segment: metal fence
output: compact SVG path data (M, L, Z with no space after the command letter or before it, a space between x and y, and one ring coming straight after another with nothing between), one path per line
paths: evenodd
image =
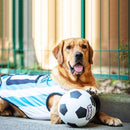
M91 23L90 27L91 31L90 41L93 42L94 37L93 36L93 27L98 27L99 28L98 32L98 36L99 42L95 43L99 47L94 47L94 51L96 55L94 61L97 62L93 65L94 73L95 78L116 79L130 80L130 47L129 43L130 37L130 0L107 0L107 4L102 0L97 0L94 4L94 1L86 0L80 0L81 18L81 24L80 22L81 31L80 33L82 38L87 38L88 33L86 33L86 29L89 25L86 23L88 18L86 17L88 16L86 12L87 7L86 3L90 3L91 8L89 12L92 16L93 12L93 5L98 4L99 11L98 24L94 25L92 22L94 17L90 16ZM35 0L18 0L20 1L12 0L1 0L0 3L0 74L15 73L20 73L39 74L43 74L50 73L50 69L44 69L37 59L36 54L36 50L34 46L34 40L32 37L30 40L30 23L33 23L33 15L30 16L30 12L33 12L33 7ZM111 14L112 12L112 7L113 1L115 2L117 10L116 9L117 17L117 38L112 38L112 30L113 26L111 22L113 18ZM104 43L103 39L104 39L104 16L103 14L105 5L107 8L107 18L106 22L107 23L107 43ZM125 26L127 31L124 34L126 38L125 40L121 37L122 31L123 26ZM116 41L115 46L117 46L117 49L114 48L111 41ZM126 8L127 5L127 12L122 12L122 8ZM57 8L56 1L54 0L55 6L55 12ZM50 52L49 48L48 50L41 50ZM123 7L122 4L124 1L125 5ZM121 18L125 17L125 21ZM5 31L9 29L8 33ZM6 21L12 21L7 23ZM23 25L23 20L24 22L25 25ZM108 46L106 47L103 48L103 46ZM103 61L107 60L106 63ZM9 10L5 9L9 8ZM94 46L94 44L91 45ZM31 21L30 19L31 16ZM56 25L56 20L55 23ZM44 53L46 52L41 52Z

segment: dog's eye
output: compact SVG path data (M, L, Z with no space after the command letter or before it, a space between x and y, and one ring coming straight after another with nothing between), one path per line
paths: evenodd
M82 45L82 48L85 49L88 47L86 45Z
M69 44L66 48L66 49L70 50L71 48L71 46Z

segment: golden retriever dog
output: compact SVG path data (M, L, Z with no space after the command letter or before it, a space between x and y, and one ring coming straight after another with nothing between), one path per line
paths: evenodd
M93 63L93 50L88 41L88 40L80 38L69 38L71 39L67 39L63 40L54 47L53 52L54 57L57 59L58 64L52 71L52 75L54 80L61 88L65 90L78 89L86 90L90 92L92 94L97 94L98 91L96 82L91 70L91 66ZM50 110L50 119L52 124L58 124L62 122L59 116L58 111L58 103L61 97L60 95L51 95L48 101L48 106ZM96 118L102 123L105 124L113 126L121 126L122 124L122 122L117 118L108 116L102 112L98 112L95 117ZM8 112L8 109L11 107L8 107L9 105L6 101L1 98L0 99L0 115L11 115L9 110ZM10 106L12 106L15 111L15 116L19 116L19 114L24 117L26 117L26 115L16 107L11 104Z

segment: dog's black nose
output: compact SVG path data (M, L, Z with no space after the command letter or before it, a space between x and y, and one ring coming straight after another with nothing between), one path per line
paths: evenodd
M83 54L80 52L76 52L75 55L75 59L80 60L83 58Z

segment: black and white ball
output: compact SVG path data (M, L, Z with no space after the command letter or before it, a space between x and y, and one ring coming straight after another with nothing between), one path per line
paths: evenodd
M60 100L58 105L58 109L59 115L62 121L67 124L73 127L82 127L86 125L87 125L87 124L94 116L96 112L96 104L92 96L86 91L78 89L74 89L70 91L63 95Z

